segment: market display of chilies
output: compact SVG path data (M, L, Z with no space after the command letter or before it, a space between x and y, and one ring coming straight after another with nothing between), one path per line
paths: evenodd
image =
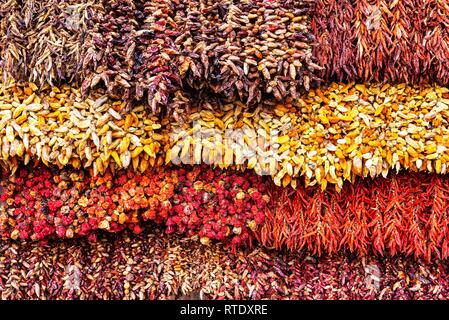
M319 0L217 0L112 0L4 0L0 2L0 288L1 298L112 299L260 299L367 299L437 299L446 297L446 260L449 255L449 197L447 169L449 162L449 5L439 0L355 1ZM21 278L24 273L34 275L27 280Z
M205 246L189 239L165 235L153 227L151 232L145 231L139 235L123 233L101 237L95 242L80 239L63 242L51 242L37 246L27 243L0 244L0 290L2 299L177 299L181 300L236 299L435 299L446 299L448 294L448 264L438 260L432 263L400 257L379 258L372 256L360 258L343 255L334 255L318 258L304 254L290 253L281 253L264 248L240 249L234 254L217 244Z

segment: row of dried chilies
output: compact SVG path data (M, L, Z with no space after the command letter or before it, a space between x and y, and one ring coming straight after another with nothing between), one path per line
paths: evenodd
M176 232L197 238L205 245L216 239L237 246L258 241L265 245L293 250L306 249L315 254L349 251L357 253L404 254L427 258L449 256L448 202L445 175L449 161L449 90L448 5L440 1L370 1L210 0L106 1L102 0L36 1L9 0L0 4L0 66L3 76L0 91L0 163L5 170L1 183L0 230L2 239L44 240L50 238L95 237L99 230L117 232L127 228L138 234L149 220L161 224L169 234ZM48 168L38 167L41 175L36 175L35 162L43 162ZM170 164L197 165L204 162L209 166L177 167ZM397 173L404 169L421 173Z
M152 110L183 114L187 101L193 97L212 94L231 101L240 100L250 107L269 97L280 100L290 97L296 98L311 87L330 81L433 83L448 85L448 45L449 7L444 1L406 0L392 1L344 0L275 0L271 1L253 0L242 1L222 0L160 0L152 1L130 0L97 0L31 1L7 0L0 3L0 65L5 77L34 82L39 86L46 84L57 85L69 82L80 86L83 94L96 87L104 86L111 97L131 103L139 102L148 105Z
M317 258L303 254L281 253L272 250L257 248L239 250L234 254L220 245L202 246L178 237L163 235L157 228L137 236L125 232L117 235L101 237L96 243L81 239L77 240L52 242L38 246L28 243L0 243L0 296L2 300L25 299L121 299L126 300L197 299L201 300L214 299L392 299L446 299L449 293L448 266L444 261L428 262L400 257L377 257L371 256L362 258L340 255Z

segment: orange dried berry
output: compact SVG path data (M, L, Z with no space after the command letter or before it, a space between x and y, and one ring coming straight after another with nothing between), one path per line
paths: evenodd
M127 215L125 213L121 213L119 216L119 220L117 221L121 224L124 224L127 220Z

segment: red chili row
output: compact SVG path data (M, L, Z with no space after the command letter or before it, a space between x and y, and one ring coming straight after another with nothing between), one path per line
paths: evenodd
M443 85L447 85L449 80L449 45L449 7L445 1L431 0L408 0L394 1L378 0L374 1L360 0L316 0L314 13L311 17L311 30L317 41L318 45L314 47L313 55L323 68L321 76L324 81L343 81L429 83L436 82Z
M258 231L257 238L265 245L279 248L285 247L292 251L307 250L315 254L336 253L343 250L364 255L374 252L383 255L405 254L430 260L434 257L449 258L449 177L445 175L435 175L404 172L399 174L373 180L359 179L353 184L345 184L340 193L330 190L323 192L317 189L298 188L298 190L274 188L271 193L273 209L269 210L262 228Z

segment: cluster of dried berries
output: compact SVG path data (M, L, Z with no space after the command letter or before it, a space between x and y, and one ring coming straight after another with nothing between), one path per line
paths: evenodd
M273 200L262 227L257 232L257 238L263 244L270 247L285 248L295 252L302 250L315 254L332 254L344 251L365 255L373 253L393 256L398 253L417 258L423 258L429 261L435 257L445 259L449 257L449 220L447 216L449 205L448 176L444 176L413 173L409 172L373 180L359 179L353 184L344 186L340 193L329 190L322 192L316 188L298 188L297 190L276 188L269 194Z
M49 0L29 0L25 1L13 0L5 0L0 5L0 69L3 73L4 79L11 77L21 80L33 81L40 85L47 84L57 84L68 81L79 80L81 76L82 67L81 63L84 49L83 44L88 28L87 24L97 9L99 0L65 0L61 1Z
M341 81L366 81L422 83L430 83L435 82L445 85L449 82L449 6L444 1L434 0L374 1L358 0L354 1L344 0L317 0L315 10L311 18L311 29L319 44L314 49L313 54L320 65L324 67L322 74L323 79Z
M0 295L2 299L196 299L444 299L449 295L448 268L446 263L437 260L432 263L402 258L380 258L376 257L358 258L343 255L315 258L302 254L288 254L260 248L239 250L234 255L220 245L202 246L188 240L182 240L177 237L164 235L156 229L153 233L108 235L94 243L84 240L60 241L38 246L22 243L1 243L0 248Z
M63 169L52 171L42 166L34 168L26 167L20 168L15 175L4 174L0 182L0 232L1 238L41 240L54 237L67 238L87 236L94 240L98 229L115 232L128 228L139 234L145 221L154 221L165 226L166 234L177 233L198 237L202 244L209 244L210 240L218 240L230 243L233 247L249 242L253 234L263 223L269 198L262 178L248 173L216 170L201 166L181 168L171 168L139 174L132 171L108 171L102 176L93 176L92 172Z

